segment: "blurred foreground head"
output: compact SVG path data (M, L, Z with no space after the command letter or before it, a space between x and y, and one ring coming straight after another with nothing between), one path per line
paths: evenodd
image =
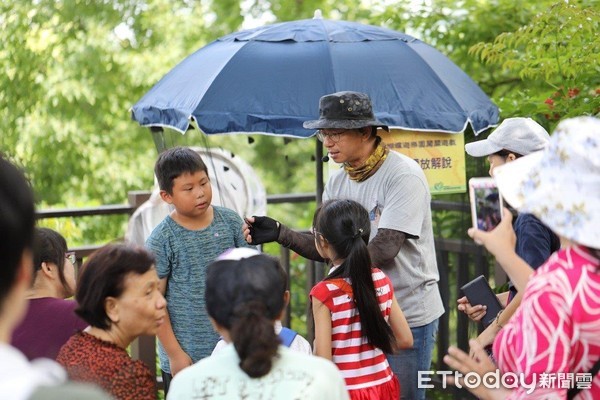
M4 303L14 284L18 273L25 263L27 268L32 269L32 257L31 253L35 220L34 209L34 196L28 182L22 172L0 155L0 292L0 315L4 312Z

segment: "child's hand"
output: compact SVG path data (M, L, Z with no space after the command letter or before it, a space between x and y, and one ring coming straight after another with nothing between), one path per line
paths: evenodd
M249 218L244 218L245 222L242 228L244 233L245 239L249 244L254 245L277 241L279 234L280 223L270 217L262 216L254 216Z
M476 305L472 306L467 299L465 295L457 300L458 305L457 308L458 310L463 312L472 320L476 322L480 321L486 313L487 306L481 305Z

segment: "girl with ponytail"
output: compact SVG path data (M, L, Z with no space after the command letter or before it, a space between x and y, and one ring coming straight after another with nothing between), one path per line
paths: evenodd
M349 200L332 200L324 203L316 212L313 221L313 232L317 249L322 257L330 261L331 269L328 276L310 291L315 327L315 353L334 362L341 371L352 399L400 399L400 386L389 365L384 353L392 353L398 349L411 347L413 343L412 333L395 297L391 282L381 270L371 267L371 261L367 246L370 234L370 222L368 213L359 203Z
M236 248L228 250L208 266L206 276L205 303L212 325L228 344L217 353L183 370L174 377L167 396L168 400L197 398L224 399L307 399L344 400L348 398L343 379L335 365L329 361L295 351L283 346L274 329L274 322L281 318L286 304L280 290L286 285L279 261L250 248Z

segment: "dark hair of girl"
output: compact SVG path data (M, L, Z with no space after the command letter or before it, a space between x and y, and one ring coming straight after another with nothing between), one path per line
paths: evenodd
M36 272L41 270L43 262L52 263L58 267L58 273L61 284L66 291L71 290L68 286L64 272L65 258L67 250L67 244L65 239L60 233L48 228L36 228L34 235L34 269Z
M205 298L208 314L220 325L228 330L240 361L239 366L249 377L258 378L269 373L281 341L275 332L273 323L280 315L284 307L282 288L285 284L280 270L279 261L269 256L261 254L237 260L217 260L208 266L207 272Z
M371 259L367 247L370 234L370 222L368 212L357 202L350 200L331 200L322 204L316 212L313 221L313 227L315 235L319 235L329 243L338 258L343 258L344 262L328 276L326 280L337 278L350 278L355 303L360 316L362 335L368 339L371 344L387 353L392 353L396 342L392 329L385 320L382 314L372 278Z

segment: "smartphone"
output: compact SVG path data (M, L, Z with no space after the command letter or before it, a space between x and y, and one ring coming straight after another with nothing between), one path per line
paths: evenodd
M486 329L495 319L499 311L503 309L501 304L497 297L489 285L487 279L482 275L481 275L461 287L461 291L467 298L471 305L483 305L487 306L486 313L480 321L483 325Z
M485 231L491 231L499 224L502 218L503 201L496 185L492 178L471 178L469 181L469 189L473 227Z

